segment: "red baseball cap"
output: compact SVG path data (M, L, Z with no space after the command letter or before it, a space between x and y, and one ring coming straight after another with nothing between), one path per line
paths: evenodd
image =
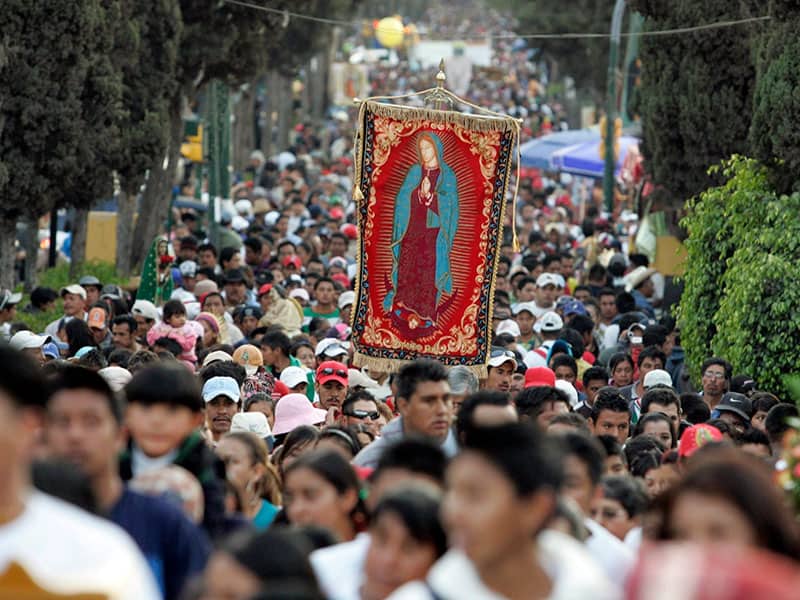
M533 387L541 387L545 386L554 387L556 379L554 371L547 367L531 367L526 370L524 388Z
M680 439L678 447L678 454L680 458L688 458L701 447L712 442L719 442L723 440L723 436L719 429L711 425L703 423L688 427L684 432Z
M343 285L346 289L350 289L350 281L346 274L342 273L337 273L333 275L332 274L331 279Z
M337 220L341 219L344 217L344 213L342 209L338 207L335 207L331 209L329 214L332 219Z
M258 293L258 297L269 293L271 290L273 286L269 283L265 283L259 288Z
M356 225L349 223L345 223L340 229L341 232L351 240L357 239L358 235L358 231Z
M321 385L326 383L329 381L335 381L346 387L348 386L348 371L345 365L336 361L325 361L320 364L316 371L316 382Z
M301 258L297 255L290 255L282 258L282 264L285 268L290 265L294 265L296 269L300 270L302 267L302 262Z

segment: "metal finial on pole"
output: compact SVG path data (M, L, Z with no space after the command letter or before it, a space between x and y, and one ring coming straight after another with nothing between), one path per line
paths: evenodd
M445 65L444 58L441 58L439 65L439 71L436 76L437 87L442 90L447 79L445 71Z

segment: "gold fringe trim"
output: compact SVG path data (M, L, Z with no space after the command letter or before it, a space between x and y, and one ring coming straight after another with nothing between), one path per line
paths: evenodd
M357 351L353 357L353 366L360 368L366 367L370 372L391 373L395 373L411 360L392 359L378 358L369 356ZM479 380L487 379L488 375L488 365L464 365L474 373Z
M461 127L481 132L498 131L510 131L517 130L519 126L515 119L507 116L485 116L475 115L453 111L448 111L428 108L412 107L382 103L369 100L365 100L362 104L362 109L368 110L377 116L399 120L428 120L441 123L457 125Z

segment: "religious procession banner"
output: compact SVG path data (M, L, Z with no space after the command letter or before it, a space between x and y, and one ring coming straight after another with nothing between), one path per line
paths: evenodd
M509 117L468 115L459 112L390 105L368 100L361 103L356 144L356 178L354 194L357 204L360 247L356 299L352 318L355 364L384 372L395 370L401 362L423 357L434 358L448 365L465 365L484 376L489 356L495 276L500 253L512 160L518 139L518 123Z

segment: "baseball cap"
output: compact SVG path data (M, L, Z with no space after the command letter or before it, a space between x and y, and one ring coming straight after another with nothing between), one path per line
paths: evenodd
M250 344L246 344L239 347L235 350L232 358L234 362L243 366L248 376L255 374L259 367L263 365L263 356L261 352L256 346Z
M234 378L225 376L217 376L209 379L204 385L202 389L202 395L205 402L207 403L220 396L224 396L235 402L240 401L240 391L239 386Z
M587 311L583 303L578 300L574 299L566 303L563 308L564 315L567 316L578 314L581 315L588 315Z
M107 326L106 321L106 311L99 307L91 308L88 314L87 323L90 329L106 329Z
M303 383L307 383L308 381L306 373L301 367L293 366L289 366L282 371L279 380L291 389Z
M87 275L80 278L78 284L78 285L83 286L94 286L99 288L103 287L100 281L97 277L91 275Z
M521 334L518 324L514 320L510 319L507 319L500 322L497 326L496 330L496 334L499 335L506 333L511 335L516 338L520 336Z
M316 373L316 382L322 385L330 381L335 381L346 387L348 386L348 371L345 365L336 361L324 361L318 367Z
M284 267L289 267L287 266L293 265L299 271L302 267L302 261L299 256L295 255L290 255L284 257L281 262Z
M329 267L335 266L343 269L347 269L348 264L346 259L341 257L337 256L333 257L329 260Z
M261 438L265 438L272 435L267 418L262 412L254 411L252 412L238 413L234 415L231 421L230 433L241 432L247 432L252 433Z
M272 432L275 436L290 432L297 427L303 425L314 425L324 421L327 414L325 410L315 408L308 398L305 394L296 393L292 393L284 396L278 401L275 407L275 418Z
M554 371L546 367L531 367L526 370L524 388L546 386L553 387L555 386L556 380Z
M22 293L14 293L7 289L2 289L0 292L0 311L8 307L13 306L17 304L21 301L22 297Z
M672 378L667 371L660 369L655 369L645 374L643 385L644 389L649 389L658 386L672 387Z
M84 300L86 300L87 296L86 290L82 286L78 284L73 284L61 288L58 294L62 297L67 294L72 294L80 296Z
M534 326L534 330L538 332L553 332L560 331L564 326L562 318L556 313L551 311L541 316Z
M147 319L155 321L159 319L158 311L154 304L147 300L136 300L131 310L134 315L139 315Z
M686 429L680 439L678 450L679 457L684 458L688 458L701 447L711 442L719 442L723 440L723 436L718 428L704 423L690 426Z
M362 387L363 388L375 388L380 387L378 383L363 372L357 369L350 368L348 371L348 380L350 388Z
M216 350L209 353L205 358L202 365L204 367L214 362L221 361L234 361L231 355L221 350Z
M123 293L119 286L112 284L105 284L101 290L101 299L110 299L117 300L123 298Z
M345 291L340 294L338 301L338 307L340 310L349 305L353 305L355 298L355 291Z
M488 366L496 368L507 362L512 362L515 370L517 366L516 356L513 351L500 347L492 347L488 364Z
M747 422L750 421L752 414L752 405L750 401L745 395L735 392L726 392L715 408L718 412L730 412L739 416Z
M34 348L40 348L51 341L51 337L49 335L45 336L38 335L31 331L25 330L19 331L10 339L10 346L17 351Z
M182 262L179 267L180 272L182 277L192 278L196 277L198 267L196 262L191 260L187 260Z
M625 285L625 291L628 292L632 291L644 282L656 272L655 269L639 266L624 277Z
M230 269L225 272L224 277L224 284L233 283L241 283L245 282L245 278L241 269Z
M534 317L536 313L536 308L535 303L531 302L523 302L516 304L513 308L513 314L517 315L524 311L529 312Z
M303 288L297 288L289 291L289 298L296 298L305 300L306 302L310 301L310 296L307 290Z
M323 356L331 358L348 354L348 349L335 338L323 338L317 345L315 349L315 356Z
M555 287L559 287L560 282L555 274L549 273L543 273L538 276L536 283L536 287L542 288L548 285L552 285Z
M570 405L573 409L578 405L578 395L577 391L573 385L569 381L562 379L557 379L555 383L554 387L566 393L569 399Z

